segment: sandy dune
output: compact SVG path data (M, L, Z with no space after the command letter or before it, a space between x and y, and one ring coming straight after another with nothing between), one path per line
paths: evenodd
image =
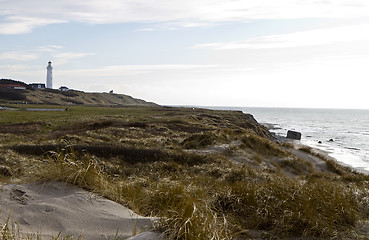
M69 184L58 182L51 182L49 183L41 183L17 185L1 185L0 201L1 221L4 222L9 214L11 220L19 227L21 233L39 233L47 239L49 238L45 236L57 236L60 231L63 235L72 234L76 237L83 235L84 239L112 239L118 231L118 235L124 238L132 236L134 232L139 233L151 228L151 219L146 217L139 216L132 211L114 202L81 189L75 186Z

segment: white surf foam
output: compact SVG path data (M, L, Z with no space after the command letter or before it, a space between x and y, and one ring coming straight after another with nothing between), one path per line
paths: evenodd
M318 143L314 141L310 141L309 140L305 141L302 141L302 143L311 147L319 149L325 151L330 156L334 158L339 162L340 162L344 165L347 165L353 168L361 169L367 171L369 171L369 163L365 161L364 161L358 156L353 154L346 150L328 143Z

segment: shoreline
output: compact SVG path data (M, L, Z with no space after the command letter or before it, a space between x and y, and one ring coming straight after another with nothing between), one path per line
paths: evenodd
M349 167L361 172L368 174L369 174L369 164L360 158L360 157L349 152L343 148L341 148L334 146L330 146L326 144L323 143L318 145L316 143L312 142L313 143L301 143L303 144L318 150L325 152L328 156L332 158L336 161L343 166Z
M311 143L307 143L301 140L296 140L290 139L286 137L271 131L272 130L281 129L283 128L278 127L278 124L262 123L260 124L267 127L275 141L283 143L289 143L293 145L295 150L299 150L305 147L311 148L312 150L318 154L321 154L327 158L334 161L341 166L350 168L353 171L364 174L369 175L369 165L361 167L359 166L355 166L342 159L339 158L339 153L331 151L327 148L338 150L344 152L344 149L340 149L327 145L320 143L319 145ZM352 155L351 160L354 158L358 159L362 163L366 163L360 157L350 154Z
M280 108L261 108L239 107L210 107L202 106L201 108L216 110L220 110L241 111L245 114L250 114L262 125L268 129L275 139L283 142L287 132L287 129L292 130L296 130L302 133L307 139L300 140L301 144L324 152L325 155L333 159L342 166L349 167L359 172L369 174L369 158L368 161L363 160L363 156L368 153L363 146L353 146L346 142L341 142L341 144L336 144L336 139L342 139L342 135L338 134L337 136L330 135L332 129L328 130L326 135L315 135L311 132L304 134L303 128L305 127L299 128L304 125L297 125L293 123L298 122L299 118L293 118L288 120L278 115L281 115ZM285 114L289 117L297 115L301 118L305 114L306 110L311 112L308 114L317 114L314 111L318 110L318 115L320 109L307 109L295 108L291 116L291 111L283 112ZM310 119L309 128L313 127L317 133L326 131L323 124L318 124ZM337 118L343 120L344 115L341 113L346 109L333 109L331 113L333 118ZM268 114L265 115L265 112L259 110L261 109L268 109ZM349 129L354 128L353 124L347 126ZM329 140L327 139L334 139L334 142L330 142L327 144ZM357 140L357 138L352 137L353 141ZM360 151L360 154L355 154L356 151ZM367 129L369 137L369 124ZM351 137L348 135L343 135L343 137ZM323 141L325 136L328 141ZM298 110L297 114L295 110ZM320 140L322 143L318 143Z

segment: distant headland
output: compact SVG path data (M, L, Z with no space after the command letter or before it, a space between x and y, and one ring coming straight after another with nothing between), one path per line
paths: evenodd
M27 84L23 82L10 79L0 79L0 103L13 103L36 104L59 105L100 105L123 106L156 106L157 104L134 98L130 96L122 94L116 94L111 91L108 93L90 93L77 90L68 89L66 86L62 86L58 89L45 88L45 84L39 83Z

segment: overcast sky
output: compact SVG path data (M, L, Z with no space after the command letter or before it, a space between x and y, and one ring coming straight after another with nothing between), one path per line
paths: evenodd
M0 78L8 78L31 83L46 82L46 67L49 60L53 63L54 88L65 86L75 89L92 92L106 92L110 90L165 105L247 106L282 107L369 108L369 1L365 0L149 0L91 0L87 1L65 0L52 1L40 0L0 0Z

